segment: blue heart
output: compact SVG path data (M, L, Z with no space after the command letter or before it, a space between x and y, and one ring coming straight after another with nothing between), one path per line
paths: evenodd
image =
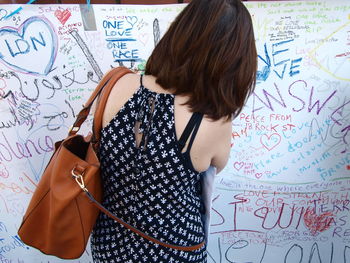
M50 22L45 17L31 17L22 23L22 24L18 29L11 27L6 27L0 28L0 61L12 69L25 73L28 73L38 75L47 75L51 70L55 60L57 52L57 37Z

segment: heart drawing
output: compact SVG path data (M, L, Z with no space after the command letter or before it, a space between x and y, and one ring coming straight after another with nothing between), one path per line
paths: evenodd
M57 52L57 36L53 30L53 26L46 18L35 16L24 21L19 28L5 27L0 28L0 61L13 70L36 75L47 75L51 70L55 60ZM40 57L40 63L38 60Z
M128 16L127 15L126 20L133 28L136 23L137 23L138 19L136 16Z
M60 21L62 25L66 25L65 24L70 17L71 17L71 13L68 9L64 10L63 10L57 9L59 10L56 10L54 14L59 21Z
M145 46L147 43L149 39L149 34L147 33L140 33L138 37L139 41Z
M258 179L260 179L263 175L263 173L255 173L255 177Z
M265 134L261 136L260 141L264 148L265 148L269 151L270 151L278 145L281 141L281 137L278 133L274 133L269 136Z
M305 213L303 217L305 225L310 231L313 236L317 235L320 232L322 232L330 228L332 220L333 220L333 214L330 212L326 212L319 215L318 216L314 210L309 208Z
M234 168L238 171L243 167L245 163L243 162L235 162L234 164Z

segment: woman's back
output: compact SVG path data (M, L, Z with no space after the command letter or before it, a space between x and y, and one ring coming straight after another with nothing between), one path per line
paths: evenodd
M164 248L139 236L102 214L98 220L92 238L92 249L94 260L98 262L155 262L202 263L206 262L206 246L201 243L205 238L204 217L205 211L202 198L201 173L214 165L219 173L227 162L230 150L231 128L231 120L239 114L247 98L254 88L256 74L257 58L253 29L249 12L239 0L192 0L177 17L157 44L146 64L145 73L140 86L140 76L136 74L127 74L116 83L107 103L103 118L103 129L101 139L101 168L104 185L104 205L133 226L162 241L179 246L192 246L197 244L199 248L192 251L186 251Z
M104 124L101 133L100 151L101 169L104 191L104 206L123 220L134 227L152 237L166 243L178 246L194 246L199 245L195 251L182 251L160 247L156 244L138 236L103 214L99 217L92 236L93 259L98 262L114 262L114 255L119 255L123 262L164 262L168 259L172 262L190 262L203 263L206 259L205 247L202 243L205 238L202 217L205 211L201 197L200 169L206 169L210 163L210 153L203 154L205 149L199 142L205 143L205 139L200 139L194 144L198 130L203 130L206 121L201 122L203 115L198 113L193 114L187 111L184 105L171 93L165 92L151 83L152 77L147 77L140 80L140 75L130 74L117 83L108 101L105 112ZM181 124L185 126L178 135L175 126ZM152 254L158 249L162 249L162 254L156 252L157 256L153 258ZM141 248L144 255L137 252ZM178 115L175 121L175 111ZM197 158L192 158L194 153ZM128 86L123 85L128 82ZM133 88L134 83L137 88ZM188 120L183 115L188 116Z
M207 170L210 165L215 166L219 173L224 167L227 161L230 149L231 131L231 120L219 119L221 120L214 121L204 116L197 133L190 153L192 164L196 171L201 172ZM107 103L103 119L103 126L106 126L110 121L133 94L136 92L140 85L140 77L136 74L128 74L121 79L120 79L113 89ZM179 139L192 115L192 113L187 105L183 104L189 99L185 96L176 95L174 101L174 112L176 136ZM143 83L146 88L157 93L171 94L171 91L163 89L161 86L156 83L154 77L147 75L143 77ZM135 134L137 140L141 139L141 134ZM183 150L186 151L186 145Z

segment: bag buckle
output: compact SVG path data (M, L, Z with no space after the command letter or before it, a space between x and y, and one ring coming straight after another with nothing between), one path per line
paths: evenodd
M79 131L80 127L77 127L72 125L72 127L71 125L68 131L70 134L72 132L77 133Z
M79 174L78 175L75 171L75 168L77 167L74 167L71 172L72 177L73 177L82 190L86 192L88 191L86 187L85 186L84 180L83 178L83 174L85 173Z

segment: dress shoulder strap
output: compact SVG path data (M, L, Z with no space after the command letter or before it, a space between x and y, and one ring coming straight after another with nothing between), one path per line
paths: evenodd
M191 136L188 147L187 146L186 152L189 152L191 148L196 135L198 131L200 125L203 118L203 114L196 112L194 113L193 113L182 134L179 140L178 139L178 143L180 151L183 149L190 135L191 135Z
M143 86L143 74L141 74L140 77L140 86L144 87Z

